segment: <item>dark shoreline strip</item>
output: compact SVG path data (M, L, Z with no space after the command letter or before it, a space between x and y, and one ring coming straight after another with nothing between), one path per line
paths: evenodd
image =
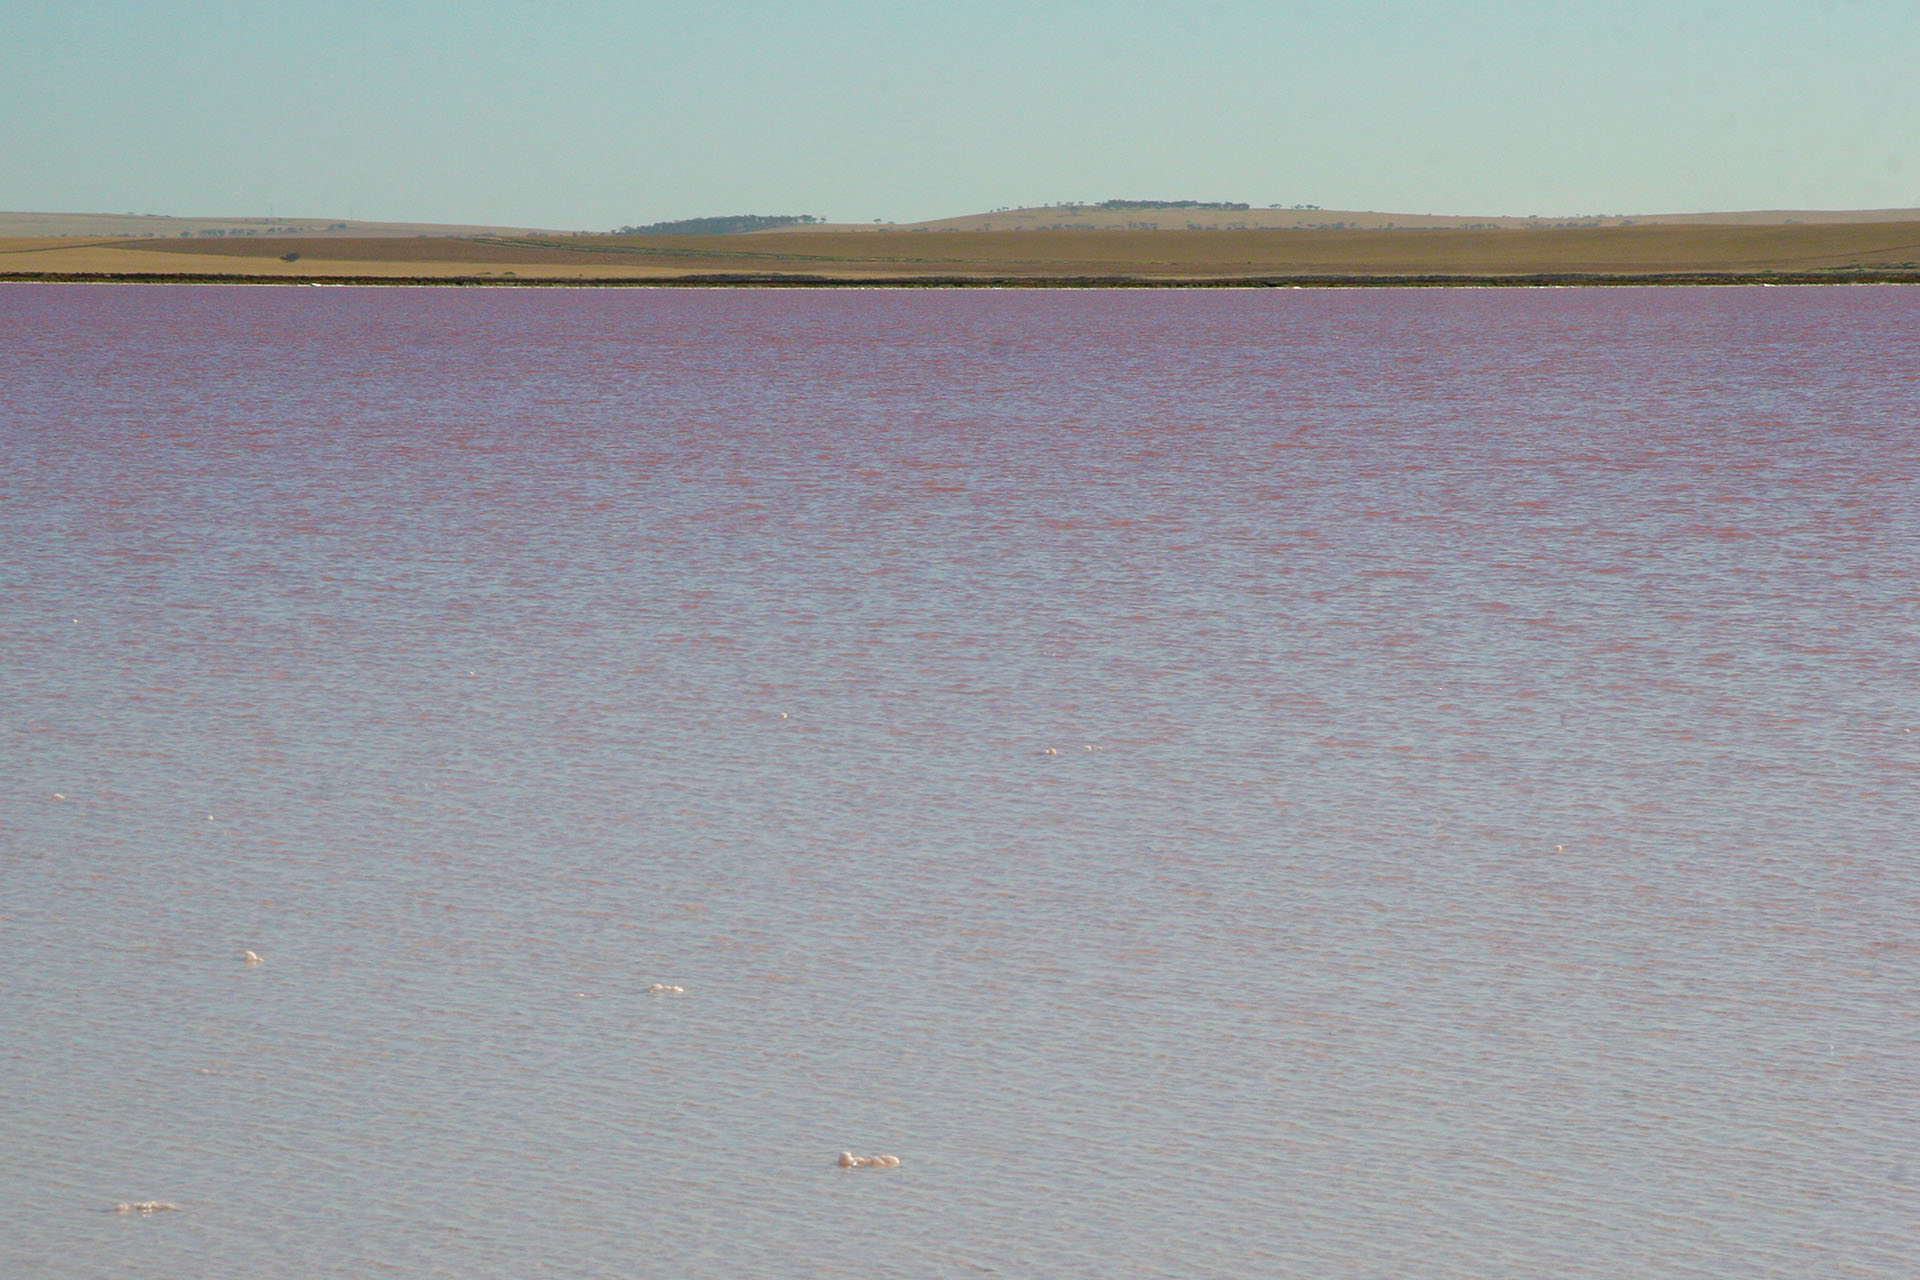
M681 287L967 289L1106 289L1566 287L1881 284L1920 285L1920 270L1841 269L1815 272L1529 273L1508 275L1326 275L1175 278L1123 276L891 276L848 278L786 274L715 273L661 278L603 277L599 278L458 276L303 276L138 272L0 272L0 282L101 283L546 288L670 288Z

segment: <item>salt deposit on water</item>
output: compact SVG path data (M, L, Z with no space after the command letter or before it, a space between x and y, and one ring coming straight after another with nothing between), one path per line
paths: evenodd
M1906 1277L1920 1251L1920 941L1914 832L1920 387L1908 367L1920 296L1900 289L1067 292L625 292L0 286L0 646L7 817L0 825L1 1275L934 1275Z

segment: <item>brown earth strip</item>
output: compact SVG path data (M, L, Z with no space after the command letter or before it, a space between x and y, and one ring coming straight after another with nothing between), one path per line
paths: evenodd
M1920 230L1909 221L1872 224L1658 226L1526 229L941 232L878 230L856 236L829 232L766 232L748 236L535 236L181 239L0 241L0 278L605 283L737 282L951 284L1434 283L1803 279L1920 279Z

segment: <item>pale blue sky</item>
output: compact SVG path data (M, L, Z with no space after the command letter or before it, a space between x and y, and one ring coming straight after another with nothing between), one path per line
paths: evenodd
M1677 0L1604 4L1545 0L1302 0L1157 3L815 0L697 3L339 2L0 0L0 209L354 217L597 228L703 214L810 212L833 220L918 219L1066 199L1187 198L1414 212L1553 214L1920 206L1920 2L1911 0Z

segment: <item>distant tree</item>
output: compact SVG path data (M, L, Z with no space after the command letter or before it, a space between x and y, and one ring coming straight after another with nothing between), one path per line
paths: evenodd
M1210 202L1191 200L1134 200L1113 199L1104 201L1093 207L1103 210L1112 211L1143 209L1199 209L1229 211L1244 211L1249 208L1248 204L1236 202Z
M813 215L728 215L675 220L619 228L617 234L690 235L722 235L817 223L823 220Z

